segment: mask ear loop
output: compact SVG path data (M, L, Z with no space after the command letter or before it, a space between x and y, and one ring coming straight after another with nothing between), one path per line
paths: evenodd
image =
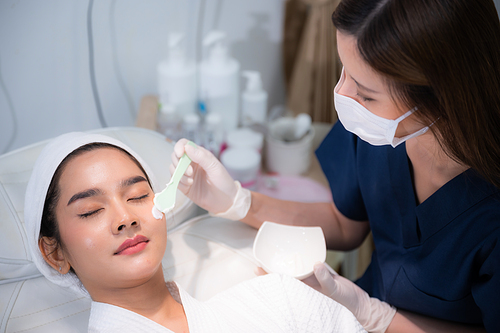
M403 142L411 138L416 137L425 133L430 129L430 127L434 125L440 118L439 116L437 119L433 121L430 125L426 126L415 132L406 136L399 138L394 137L390 145L394 148L396 147ZM418 109L416 106L415 108L409 111L404 115L399 118L403 117L408 113L410 112L412 113ZM395 120L397 121L400 118Z
M393 142L392 140L391 145L394 149L395 148L400 144L411 138L416 137L423 134L429 130L429 126L426 126L421 129L413 133L403 137L399 138L394 137Z
M419 108L415 107L414 108L408 111L404 114L397 118L393 120L392 121L392 126L389 127L386 132L386 138L387 142L390 142L392 147L395 147L402 142L398 141L400 140L405 140L409 135L406 136L401 138L396 138L395 135L399 123L408 117L416 111Z
M408 117L412 114L417 110L419 109L416 107L414 107L414 108L406 112L406 113L394 120L395 121L399 123L403 120Z

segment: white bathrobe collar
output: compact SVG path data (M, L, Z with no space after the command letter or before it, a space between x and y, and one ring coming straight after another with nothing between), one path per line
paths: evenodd
M246 281L218 294L206 302L197 301L175 283L166 283L172 295L176 299L178 293L186 315L190 333L345 333L367 333L362 327L351 312L338 303L293 278L274 274L270 274ZM90 315L89 328L89 333L150 333L171 333L168 329L140 315L118 307L102 303L93 302Z
M100 302L92 302L89 323L89 333L110 333L114 332L118 333L131 332L166 333L173 333L172 331L145 317L136 313L120 307ZM185 291L174 282L167 282L167 286L174 299L183 305L187 318L190 333L199 332L228 332L223 323L219 323L215 314L208 305L193 298Z

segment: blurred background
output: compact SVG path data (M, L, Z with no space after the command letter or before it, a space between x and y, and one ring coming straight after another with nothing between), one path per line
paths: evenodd
M261 73L264 89L268 94L268 107L293 103L298 111L310 113L314 121L334 122L336 118L331 106L331 87L337 80L338 64L325 58L335 58L334 31L328 20L337 1L321 0L146 0L142 1L124 0L77 1L57 0L1 0L0 5L0 154L69 131L94 129L102 126L104 118L106 126L134 126L142 96L157 93L157 64L167 57L169 32L182 32L185 36L186 57L194 61L199 62L204 56L201 40L209 30L218 29L225 31L231 55L240 62L241 70L256 70ZM301 56L300 47L303 43L312 43L319 38L328 41L327 50L311 47L308 63L296 70L296 80L292 70ZM306 77L317 78L318 74L312 68L319 65L328 72L321 82L309 82ZM311 92L319 85L323 94L312 98ZM498 9L500 0L495 0Z
M107 0L0 0L0 154L71 131L83 131L107 127L138 126L156 129L159 97L158 65L169 57L169 41L173 32L184 35L182 46L186 61L197 64L206 59L208 52L202 41L211 30L220 30L226 34L225 42L230 54L239 64L237 88L240 98L246 83L241 74L245 70L259 71L262 81L262 90L267 93L265 107L268 118L260 121L267 127L274 109L285 109L293 116L308 114L315 130L296 142L308 142L305 150L294 149L295 155L284 149L285 155L272 152L266 138L266 149L277 165L270 167L271 158L267 158L268 171L275 171L284 177L260 177L260 155L254 162L248 161L246 172L257 178L258 189L268 195L290 200L330 201L329 185L313 155L310 162L306 152L315 149L337 119L333 104L332 92L341 71L337 56L335 34L330 17L339 0ZM328 262L335 268L343 261L342 274L352 279L359 277L368 264L373 246L369 237L360 249L346 254L329 252ZM500 0L494 0L498 11ZM221 161L229 170L229 162ZM242 162L237 155L236 162Z
M181 32L185 34L186 57L194 61L201 55L200 40L211 28L225 30L232 57L239 59L242 69L257 69L262 73L264 88L269 92L269 104L283 104L285 93L281 55L281 47L283 26L284 0L225 1L221 0L148 0L143 1L123 0L79 1L55 0L1 0L0 8L0 153L70 131L91 129L101 127L93 92L89 62L89 48L93 48L94 76L103 116L108 126L133 126L142 96L157 93L157 64L168 56L168 32ZM89 36L89 24L92 30Z

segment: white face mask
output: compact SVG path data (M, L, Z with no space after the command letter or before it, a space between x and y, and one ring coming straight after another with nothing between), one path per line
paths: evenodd
M334 97L335 107L340 121L347 130L355 134L363 140L375 146L388 145L395 147L409 139L420 135L426 132L430 128L427 126L412 134L399 138L395 137L396 130L399 123L404 119L411 115L417 108L411 110L394 120L383 118L374 114L353 99L337 93L345 81L345 74L343 68L341 77L334 90Z

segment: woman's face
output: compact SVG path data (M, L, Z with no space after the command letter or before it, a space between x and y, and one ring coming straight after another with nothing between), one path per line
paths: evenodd
M340 59L344 67L345 78L344 82L337 92L341 95L352 98L372 113L383 118L390 119L396 119L411 109L394 100L390 93L389 89L382 76L373 70L362 58L357 48L357 42L356 38L350 35L337 31L337 46ZM400 123L396 132L396 137L401 137L412 133L422 128L421 124L417 122L415 115L411 115Z
M158 220L152 216L153 198L154 194L141 170L125 153L113 148L101 148L80 155L69 161L62 173L59 184L60 194L56 209L56 215L63 245L63 253L81 281L95 300L97 293L105 290L127 288L142 284L150 279L153 275L161 273L161 262L166 246L167 237L165 218Z

